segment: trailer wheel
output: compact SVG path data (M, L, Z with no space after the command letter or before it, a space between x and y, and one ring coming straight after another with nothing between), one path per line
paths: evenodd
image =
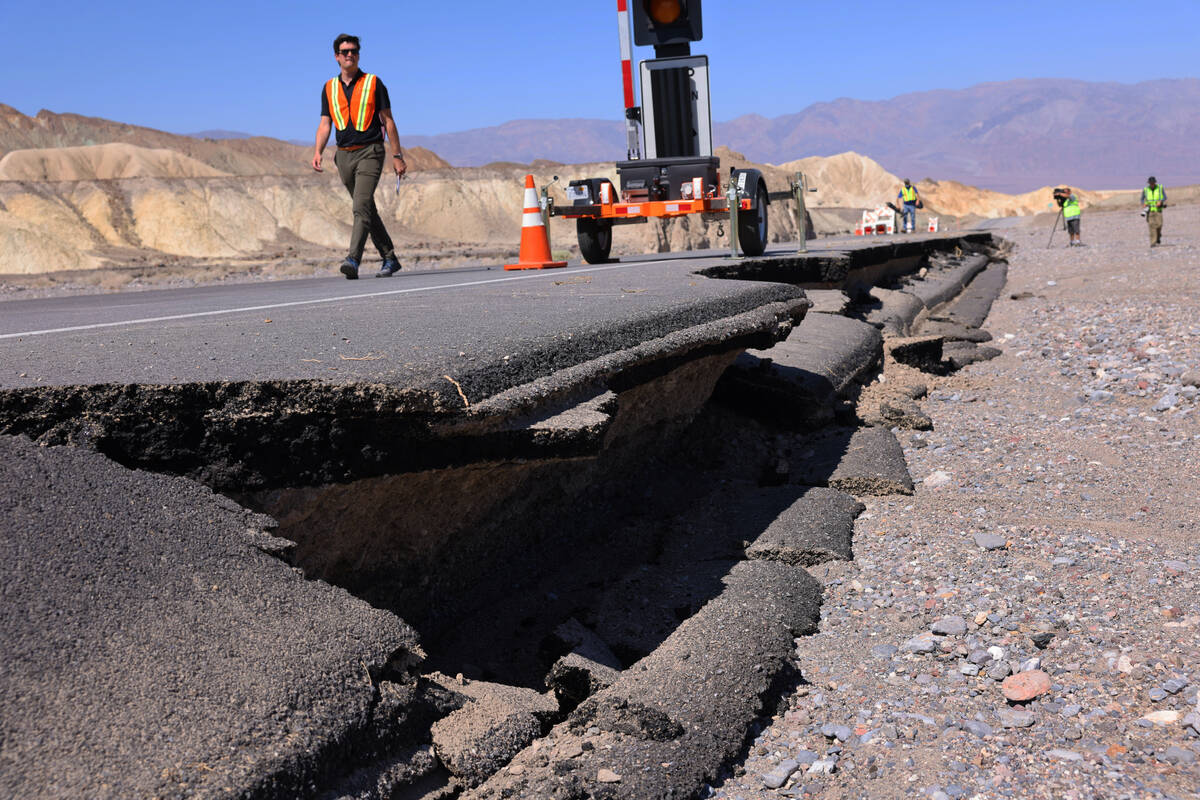
M739 214L738 223L738 235L739 243L744 254L753 257L761 255L764 251L767 241L768 215L768 199L765 183L759 182L757 186L754 207L750 211Z
M608 261L612 243L612 222L608 221L585 218L578 218L577 223L577 229L578 241L582 257L589 264L603 263Z

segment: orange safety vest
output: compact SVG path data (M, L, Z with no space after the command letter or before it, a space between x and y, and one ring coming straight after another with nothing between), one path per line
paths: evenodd
M355 85L351 99L347 100L345 90L339 77L332 78L326 85L326 94L332 118L337 130L345 130L352 120L356 131L366 131L374 117L376 97L376 75L364 73Z

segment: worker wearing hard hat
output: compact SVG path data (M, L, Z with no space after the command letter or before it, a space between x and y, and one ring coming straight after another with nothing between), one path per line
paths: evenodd
M915 225L916 210L923 206L917 188L905 177L903 186L897 196L902 204L902 231L910 233L914 231Z
M357 279L368 234L384 261L375 277L388 277L401 270L391 240L376 207L373 197L387 159L399 180L407 170L391 111L387 89L376 75L364 73L359 69L360 42L357 36L341 34L335 39L333 49L341 73L324 84L321 96L321 114L312 162L313 170L322 171L322 154L332 128L336 128L337 151L335 161L340 177L353 199L353 225L348 255L340 266L340 271L348 279ZM391 151L389 159L384 144L385 134Z

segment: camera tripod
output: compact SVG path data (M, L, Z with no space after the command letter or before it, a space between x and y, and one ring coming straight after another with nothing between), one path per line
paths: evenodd
M1063 208L1060 206L1059 212L1051 231L1050 238L1047 245L1047 249L1050 248L1053 240L1054 234L1057 229L1059 223L1063 218Z

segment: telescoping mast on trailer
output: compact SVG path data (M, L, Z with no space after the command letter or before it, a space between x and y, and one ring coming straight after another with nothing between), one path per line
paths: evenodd
M549 208L549 214L575 220L581 254L589 264L607 261L611 249L613 225L647 222L650 217L674 217L699 213L715 219L729 219L735 248L752 257L763 253L767 240L768 189L760 170L732 169L728 185L720 185L720 159L712 154L712 144L707 56L691 55L690 42L702 39L701 0L617 0L628 151L626 160L616 162L620 191L606 178L573 179L567 188L568 205ZM656 58L639 63L642 92L642 105L636 103L633 84L631 29L633 44L654 46Z

